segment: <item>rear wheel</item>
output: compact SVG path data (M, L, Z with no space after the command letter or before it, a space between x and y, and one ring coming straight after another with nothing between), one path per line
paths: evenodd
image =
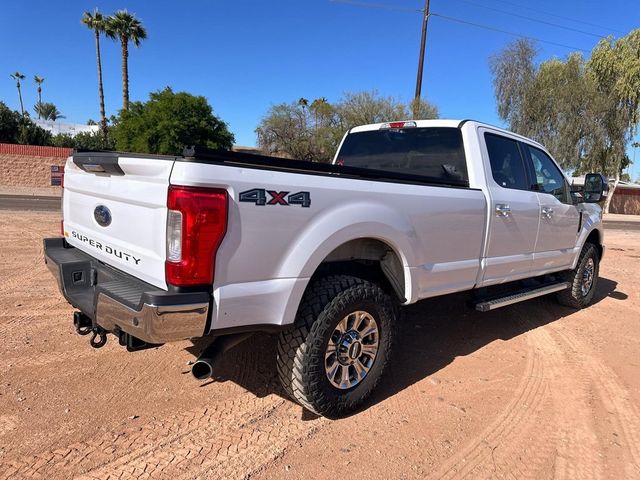
M595 293L599 271L599 257L596 246L590 243L586 243L583 248L577 263L576 268L565 273L565 281L570 283L569 288L558 293L557 298L558 302L563 305L578 309L583 308L590 304Z
M295 327L282 333L278 343L278 371L282 384L289 395L309 410L321 415L339 416L355 409L368 397L380 379L389 358L392 344L397 308L392 299L376 284L354 277L343 275L334 275L319 280L306 292L297 315Z

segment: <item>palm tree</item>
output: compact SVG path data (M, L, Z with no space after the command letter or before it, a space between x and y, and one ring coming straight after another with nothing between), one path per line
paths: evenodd
M55 122L58 119L67 117L63 116L55 104L47 102L40 102L34 107L34 111L38 114L39 118L46 120L50 120Z
M10 75L10 77L16 81L16 84L18 92L21 111L22 116L24 116L24 111L23 102L21 94L21 81L25 79L25 75L21 74L20 72L16 71L15 73Z
M106 35L112 39L119 39L121 44L122 64L123 110L128 112L129 106L129 90L128 67L128 43L132 42L137 48L141 41L147 38L147 33L140 20L136 18L134 14L131 14L126 10L120 10L108 18L106 26Z
M306 130L306 110L309 104L309 103L308 99L302 97L297 101L298 105L302 108L301 127L304 130Z
M310 107L314 115L314 127L317 131L318 125L322 126L322 120L327 113L330 109L330 106L326 98L327 97L320 97L312 102Z
M42 88L41 86L45 79L44 78L37 75L34 75L34 82L35 82L37 86L38 100L38 104L42 104L42 100L41 96Z
M102 133L106 142L108 132L105 108L102 73L100 46L100 35L105 32L106 23L106 19L96 8L93 13L88 11L84 12L81 22L94 32L96 48L96 57L98 73L99 93L100 106L101 124Z

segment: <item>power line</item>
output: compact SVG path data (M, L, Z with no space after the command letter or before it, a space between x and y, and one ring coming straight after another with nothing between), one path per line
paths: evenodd
M556 14L542 10L519 4L505 0L493 0L495 1L504 4L528 10L546 15L564 20L589 26L594 27L613 32L625 34L625 32L619 29L615 29L613 28L576 19L569 17Z
M497 8L474 2L467 0L457 0L457 1L478 7L515 17L538 23L551 26L558 28L583 34L598 38L606 38L606 36L593 33L560 24L539 19L516 13L511 12Z
M432 12L429 14L449 21L481 28L488 30L506 34L517 37L527 39L561 47L581 51L587 53L589 52L587 50L577 47L559 43L542 39L536 37L528 36L504 30L491 26L468 21L454 17L447 16Z
M588 50L535 37L520 34L508 31L492 26L469 21L455 17L448 16L440 14L434 12L430 12L429 16L436 16L445 20L453 22L472 26L517 37L574 50L582 51L589 54ZM347 4L359 7L367 8L409 12L412 13L423 13L423 9L415 9L386 4L376 3L369 3L352 0L329 0L333 3L338 3Z
M351 5L366 8L378 9L382 9L392 11L400 11L414 13L422 13L424 10L420 9L406 7L402 7L393 5L376 3L368 3L350 0L328 0L332 3L339 3Z

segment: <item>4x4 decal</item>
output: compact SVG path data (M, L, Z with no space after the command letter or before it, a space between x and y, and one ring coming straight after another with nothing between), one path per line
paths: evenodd
M310 192L304 191L291 194L287 191L278 192L274 190L258 189L252 189L239 193L239 201L253 203L258 206L275 205L282 205L286 206L291 205L300 205L301 207L308 208L311 204ZM267 194L271 198L267 199Z

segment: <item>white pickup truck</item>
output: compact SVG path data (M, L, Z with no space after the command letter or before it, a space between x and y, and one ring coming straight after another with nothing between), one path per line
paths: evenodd
M589 173L584 191L574 192L559 167L541 145L513 133L474 121L433 120L394 122L353 127L345 136L331 165L195 148L175 157L106 152L77 152L67 160L64 179L62 237L44 240L44 257L66 300L78 309L73 320L79 334L92 334L91 345L101 347L111 332L131 351L174 341L204 337L211 340L191 369L196 378L208 378L217 355L255 331L279 332L277 368L285 390L297 401L319 415L338 416L359 406L377 384L390 356L394 330L402 327L398 308L425 298L472 290L475 308L485 311L553 292L562 303L580 309L592 300L604 249L601 208L595 203L608 193L604 177Z

